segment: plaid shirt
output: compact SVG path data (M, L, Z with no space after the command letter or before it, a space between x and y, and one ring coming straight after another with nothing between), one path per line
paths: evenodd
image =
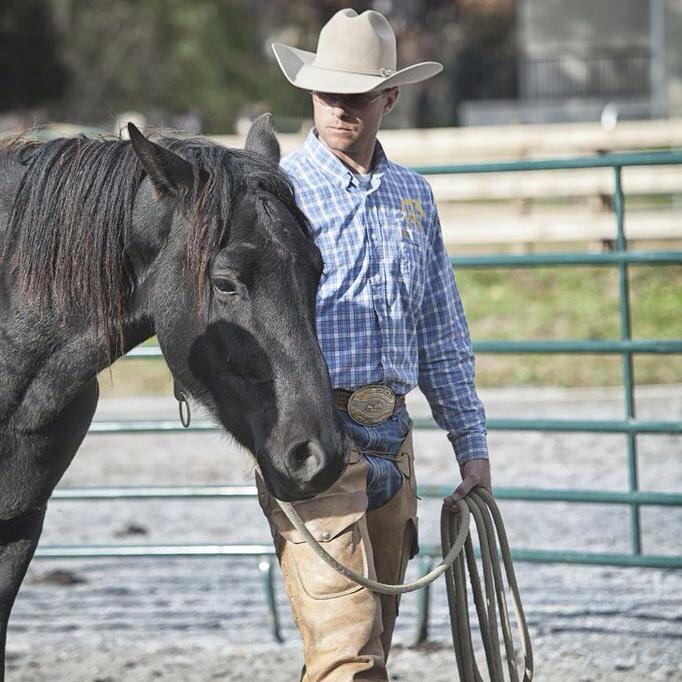
M474 386L474 358L464 312L442 236L436 205L429 185L423 177L387 159L380 144L376 143L371 181L365 186L317 137L312 129L302 148L285 157L281 164L294 181L298 204L309 219L325 263L317 298L317 334L335 388L353 389L368 384L381 383L404 395L418 384L430 404L436 423L447 431L460 465L470 459L487 457L485 413Z

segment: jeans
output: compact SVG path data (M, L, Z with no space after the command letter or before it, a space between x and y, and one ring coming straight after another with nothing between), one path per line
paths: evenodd
M402 482L402 476L395 461L374 455L366 450L374 450L391 454L397 454L404 439L413 423L404 404L401 409L381 424L374 426L365 426L357 423L344 411L340 411L342 419L356 446L361 452L368 464L367 484L368 512L388 502L400 489Z

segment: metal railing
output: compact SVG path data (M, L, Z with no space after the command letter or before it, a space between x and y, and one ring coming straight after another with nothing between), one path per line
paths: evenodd
M682 264L682 251L629 251L625 235L622 169L627 166L650 166L682 163L682 152L656 153L618 154L584 158L421 167L414 169L428 175L611 167L614 174L614 210L616 225L614 249L607 253L498 254L450 258L457 268L498 268L603 265L617 267L619 274L620 339L611 340L511 341L484 341L473 344L476 353L588 353L621 355L625 406L624 418L620 420L524 419L489 419L489 430L516 431L581 432L620 434L624 435L627 451L628 490L617 492L572 489L494 488L496 499L532 502L555 502L624 505L630 508L631 553L575 552L552 550L513 549L513 559L521 561L552 562L669 568L682 568L682 556L647 554L642 552L640 509L646 505L682 507L682 494L639 491L637 441L638 434L682 434L682 422L637 420L635 412L633 355L637 353L682 354L682 339L646 340L632 339L628 269L632 265L659 265ZM272 619L273 636L281 640L273 586L273 548L269 545L214 544L185 545L39 546L36 556L44 558L247 556L257 558ZM232 498L257 495L255 486L202 486L85 488L56 490L52 497L63 500L198 499ZM90 434L184 432L178 421L93 422ZM418 598L417 640L426 638L428 623L428 594L425 590ZM418 561L418 573L425 574L440 554L439 546L424 547ZM448 487L420 486L420 496L442 497L452 492ZM162 357L158 348L143 347L132 350L128 358ZM212 422L195 422L189 431L207 431L220 430ZM415 429L437 428L432 420L415 420Z
M519 79L524 97L533 99L571 97L581 98L590 97L631 97L648 95L650 87L651 56L648 49L638 48L630 48L618 50L599 50L581 54L564 54L548 57L538 57L524 56L519 61Z

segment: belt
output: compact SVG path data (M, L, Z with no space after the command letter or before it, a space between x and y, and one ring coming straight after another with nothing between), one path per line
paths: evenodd
M395 394L389 387L382 385L367 385L353 391L338 389L334 390L337 408L347 412L352 419L362 425L379 425L401 410L405 403L405 396Z

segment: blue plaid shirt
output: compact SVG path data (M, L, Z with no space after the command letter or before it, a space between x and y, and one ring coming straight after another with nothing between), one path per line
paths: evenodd
M377 141L370 183L365 185L318 139L313 128L302 148L282 159L281 165L293 179L298 203L311 222L315 239L325 263L317 298L317 334L335 388L354 389L366 384L381 383L404 395L418 384L429 402L436 423L447 431L459 464L475 458L487 458L485 412L474 387L474 358L463 308L443 240L437 210L430 186L423 177L387 159Z

